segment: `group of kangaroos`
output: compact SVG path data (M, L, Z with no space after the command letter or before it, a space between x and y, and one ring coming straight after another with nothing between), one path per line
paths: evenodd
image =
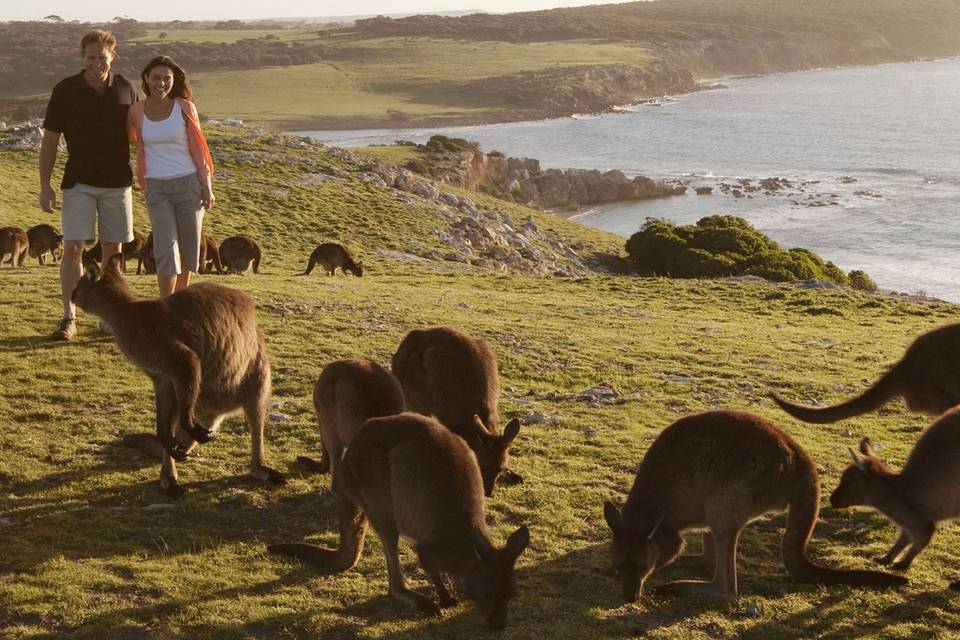
M335 550L301 542L271 544L268 551L296 558L322 573L340 573L353 567L361 554L368 522L380 537L386 561L390 595L431 616L458 602L447 578L451 578L493 629L506 625L508 602L516 595L515 563L530 541L530 531L521 525L498 548L485 525L485 503L499 482L524 480L508 468L508 450L521 429L517 418L500 427L498 413L499 381L495 354L486 343L450 326L411 330L398 345L389 370L368 359L339 359L325 366L312 392L323 448L320 459L303 458L318 470L329 473L339 524L339 545ZM812 561L806 554L819 511L820 485L814 461L793 438L768 420L741 411L719 410L682 417L662 431L645 454L622 510L608 500L602 510L612 535L611 558L625 600L636 601L652 573L676 561L713 570L712 580L676 580L655 589L659 592L701 591L730 598L737 595L736 544L745 525L762 514L788 510L781 559L798 582L883 588L907 583L903 576L879 571L830 568ZM197 444L210 441L224 416L242 410L251 436L251 475L268 483L284 484L284 475L266 464L263 436L272 375L263 337L256 325L254 302L244 293L213 282L200 282L163 300L137 298L127 286L115 255L103 268L91 261L73 296L79 307L107 321L122 352L154 381L157 433L128 436L134 446L162 457L160 485L169 496L183 496L176 466ZM960 515L960 412L954 408L960 401L960 323L919 336L900 361L859 397L834 407L811 408L774 398L790 415L810 422L829 422L865 413L900 395L910 409L944 415L921 437L900 474L876 458L867 438L861 442L830 501L835 508L865 504L881 511L900 527L900 537L878 562L903 571L929 542L937 523ZM406 587L397 549L400 535L411 541L424 571L436 589L436 599ZM703 554L681 556L685 531L705 530Z
M44 223L36 225L25 231L21 228L12 226L0 227L0 264L8 253L7 265L24 267L27 256L36 258L41 266L45 265L48 252L55 263L62 254L64 237L52 225ZM255 240L244 235L231 236L218 245L215 239L204 232L201 236L199 259L199 273L234 273L241 274L251 270L258 275L263 252ZM309 275L318 264L332 277L338 268L345 274L350 273L356 276L363 276L363 264L355 261L344 246L334 241L318 244L309 257L306 269L301 275ZM125 272L127 260L137 259L137 275L143 270L146 274L155 274L156 264L153 248L153 233L147 235L135 230L131 241L121 245L120 268ZM102 262L101 244L97 242L94 246L82 253L82 260L85 265L88 261Z

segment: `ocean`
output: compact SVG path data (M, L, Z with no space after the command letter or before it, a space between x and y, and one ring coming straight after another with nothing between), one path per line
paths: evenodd
M436 132L478 141L484 150L540 159L541 167L615 169L634 175L681 181L691 187L713 187L711 195L688 194L664 199L606 205L573 216L577 222L628 237L650 216L685 224L711 214L738 214L785 247L805 246L846 270L864 269L883 289L960 301L960 93L960 58L944 60L718 79L726 87L678 96L647 106L628 107L616 113L497 125L436 129L299 132L338 146L364 146L403 139L423 142ZM785 178L789 184L777 190L756 188L766 178Z

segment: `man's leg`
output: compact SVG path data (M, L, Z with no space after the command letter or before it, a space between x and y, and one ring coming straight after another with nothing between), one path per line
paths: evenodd
M132 202L132 193L130 188L105 188L99 190L98 197L99 223L99 238L101 243L103 264L105 265L110 257L122 251L122 243L133 241Z
M91 189L85 185L78 184L71 188L64 189L61 216L63 231L63 253L60 265L60 274L63 314L57 328L51 335L52 339L69 340L76 334L75 313L72 295L83 272L82 257L85 241L95 237L97 204L94 196L90 193Z

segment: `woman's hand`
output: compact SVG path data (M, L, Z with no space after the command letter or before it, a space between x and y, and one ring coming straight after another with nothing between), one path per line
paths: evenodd
M212 187L209 185L204 185L201 189L201 203L204 209L208 210L212 208L215 202L215 198L212 192Z

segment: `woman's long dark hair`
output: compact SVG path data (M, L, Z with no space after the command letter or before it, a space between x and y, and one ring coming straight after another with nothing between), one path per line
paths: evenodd
M150 91L148 81L149 74L153 68L160 66L166 66L172 71L174 79L172 88L169 95L175 98L192 99L192 93L185 72L174 60L167 56L158 56L149 61L141 73L141 86L145 96L150 96Z

